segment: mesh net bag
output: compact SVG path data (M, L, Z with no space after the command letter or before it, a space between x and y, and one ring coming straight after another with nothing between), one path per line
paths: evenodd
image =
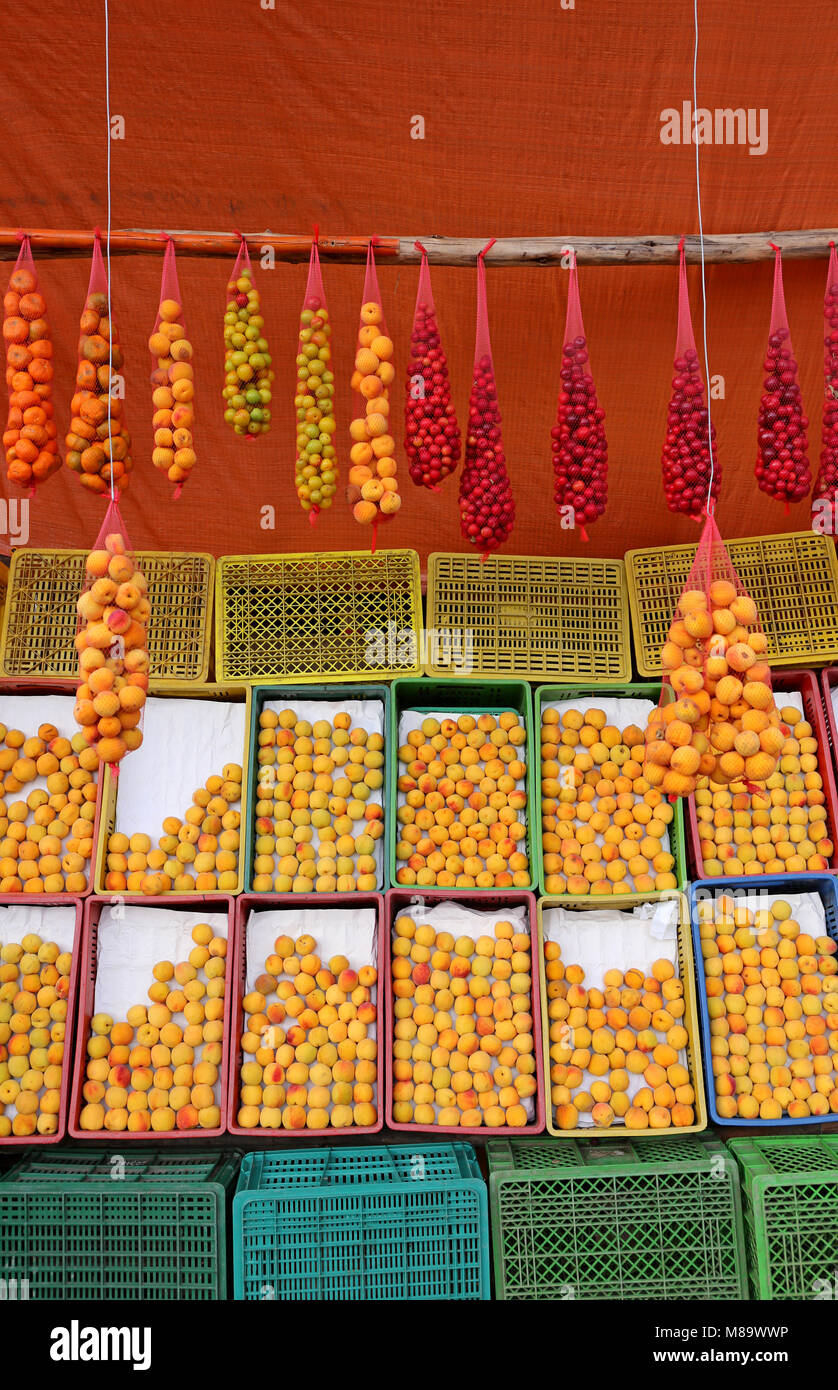
M808 456L807 434L808 420L804 415L796 359L793 351L784 297L780 248L775 247L775 263L771 321L767 351L764 361L765 377L758 418L758 454L755 472L760 490L785 503L786 512L791 502L798 502L808 495L812 482Z
M24 236L4 299L4 338L7 358L6 381L9 392L9 404L4 441L8 480L34 495L38 484L50 476L60 465L52 396L53 352L50 329L46 315L46 303L40 291L28 237Z
M311 524L315 523L321 510L330 508L337 488L338 474L335 443L334 376L331 364L331 341L332 327L324 292L316 234L311 249L308 277L301 311L296 366L295 410L297 423L295 481L298 499Z
M427 255L423 246L416 242L422 258L407 371L405 417L405 448L411 479L418 485L439 492L439 484L455 470L461 455L461 438L452 401L447 360L442 344L431 284Z
M570 506L583 540L588 541L586 527L604 513L607 500L607 445L604 427L604 411L599 404L589 362L589 357L580 304L575 256L571 267L556 423L552 432L552 445L554 480L554 500L559 512Z
M466 540L480 550L484 558L507 540L514 526L515 506L505 462L500 415L489 333L484 256L494 241L490 241L478 257L477 321L475 350L464 463L460 478L459 501L462 534Z
M90 277L84 310L81 316L75 392L71 401L71 423L66 439L66 465L77 473L82 487L101 495L124 492L132 467L131 440L126 428L124 404L124 379L121 374L124 358L113 316L109 317L109 289L98 230L95 236Z
M85 585L77 602L79 625L75 641L79 657L79 683L73 715L88 743L95 749L101 763L115 767L127 753L142 745L141 724L149 677L147 628L150 615L147 582L133 554L117 502L111 500L93 549L87 556Z
M671 395L667 419L667 432L662 454L662 477L665 496L670 511L688 516L697 521L718 496L721 480L716 445L715 429L710 422L702 374L691 321L683 238L679 246L680 255L678 324Z
M158 314L148 343L152 359L151 385L152 389L154 444L151 462L175 485L174 498L179 499L184 484L196 463L194 444L194 389L193 348L186 331L177 274L174 242L168 237L164 258Z
M830 243L829 267L824 302L824 397L820 464L813 495L815 499L828 499L834 504L835 495L838 490L838 261L834 243Z
M775 771L787 734L774 703L769 666L765 658L767 644L753 600L746 593L734 569L712 515L706 520L694 560L662 650L663 679L660 703L650 718L646 733L644 778L672 799L691 795L699 785L727 786L769 798L764 783Z
M396 514L402 504L398 489L395 441L390 431L390 388L395 376L393 361L394 346L385 322L371 241L368 249L364 293L351 386L354 393L353 418L350 425L351 445L347 495L357 522L372 526L372 551L376 548L378 527Z
M261 312L259 292L253 282L253 270L246 242L242 236L232 275L227 285L227 297L224 322L225 358L225 382L223 393L226 404L224 417L235 433L249 440L269 431L271 417L270 404L272 396L271 384L274 379L268 342L264 336L264 320Z

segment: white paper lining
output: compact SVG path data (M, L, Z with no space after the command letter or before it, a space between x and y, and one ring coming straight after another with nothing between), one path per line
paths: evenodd
M54 942L62 953L71 952L74 944L76 913L74 905L54 906L31 904L0 906L0 946L16 943L20 944L25 935L32 933L39 934L44 942ZM62 1068L62 1085L66 1079L66 1072L71 1066L72 1049L71 1044L73 1021L68 1012L65 1028L64 1053ZM12 1121L18 1112L14 1104L7 1104L1 1112ZM45 723L46 717L38 719L38 723ZM43 1086L38 1095L44 1095Z

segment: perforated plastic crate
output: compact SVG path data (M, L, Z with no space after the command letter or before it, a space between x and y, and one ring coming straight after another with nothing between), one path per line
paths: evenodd
M78 620L75 604L85 582L86 550L24 549L15 550L10 565L7 598L0 640L0 674L10 677L77 678L78 656L74 646ZM209 554L140 551L136 555L148 582L151 611L148 634L151 689L160 680L189 684L208 680L212 631L212 611L215 559Z
M238 1154L211 1150L186 1154L164 1150L113 1152L100 1149L27 1156L0 1179L0 1280L20 1298L53 1300L184 1299L218 1299L226 1297L225 1202L238 1170Z
M838 1136L737 1137L728 1143L740 1167L745 1236L753 1297L765 1300L834 1300L838 1295Z
M419 557L415 550L384 550L372 555L368 551L219 557L216 574L216 679L251 682L301 682L378 680L420 672L422 605Z
M426 670L429 676L514 677L535 681L626 681L631 677L630 624L624 562L620 560L496 555L483 560L475 555L434 553L428 556L427 605L428 651Z
M728 552L741 581L756 604L768 642L767 657L772 666L821 664L838 659L838 560L833 539L810 531L760 537L738 538L727 542ZM697 548L693 545L628 550L625 559L637 668L641 676L654 677L661 674L660 653Z
M686 1135L671 1139L626 1140L621 1144L571 1140L561 1145L549 1140L490 1142L487 1146L496 1299L507 1300L686 1300L747 1298L747 1285L737 1167L721 1143L713 1138Z
M317 1300L362 1300L489 1299L488 1197L473 1149L465 1143L434 1145L310 1148L245 1154L233 1203L234 1290L236 1299Z

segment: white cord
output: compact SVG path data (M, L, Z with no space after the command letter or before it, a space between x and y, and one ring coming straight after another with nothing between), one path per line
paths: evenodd
M110 398L113 374L113 326L111 308L111 276L110 253L111 215L111 137L109 79L109 25L108 0L104 0L105 22L105 81L107 132L107 229L106 252L107 278L107 297L109 336L108 425L109 460L110 468L110 490L111 502L115 501L113 470L112 431Z
M712 437L710 397L710 380L708 359L704 243L701 198L698 133L696 125L697 99L697 69L699 38L698 0L694 0L694 35L693 92L693 135L695 146L696 186L700 244L702 311L705 381L706 385L708 442L710 458L710 473L706 508L709 516L712 503L712 490L714 475L714 455Z

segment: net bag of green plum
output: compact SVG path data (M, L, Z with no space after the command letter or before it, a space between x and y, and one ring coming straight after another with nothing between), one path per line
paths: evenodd
M489 332L484 257L494 243L493 238L478 255L477 326L472 386L470 395L464 466L460 478L459 503L462 534L467 541L481 551L484 560L510 537L514 524L515 506L505 462L500 414Z
M813 494L814 501L829 501L831 510L835 507L838 490L838 262L834 242L830 242L830 253L827 283L824 300L824 395L822 429L822 445L819 470Z
M721 475L716 444L715 428L710 420L698 353L696 347L690 312L683 237L679 243L680 260L677 334L671 395L667 419L667 432L662 454L662 482L669 511L685 515L698 522L703 518L708 507L712 508L719 494Z
M427 254L421 243L415 242L422 258L407 370L405 416L405 448L411 480L417 485L438 493L440 483L455 470L461 456L461 440L451 395L447 360L442 344L431 284Z
M176 265L175 246L171 237L166 237L159 306L154 328L148 342L152 360L151 383L152 389L154 445L151 462L174 486L173 500L177 500L196 462L194 443L194 391L193 348L186 331Z
M315 524L321 510L330 508L336 491L338 475L335 444L334 377L331 365L331 323L324 293L316 230L311 249L307 283L301 312L297 354L295 408L297 425L295 483L298 499L311 524Z
M771 320L767 351L764 361L765 377L758 418L758 456L755 472L760 490L784 503L786 513L791 502L798 502L808 495L812 485L807 438L808 419L804 415L796 359L794 355L784 297L780 248L770 243L775 253L775 262Z
M240 234L240 249L228 284L224 322L225 360L225 383L223 394L226 404L224 418L236 434L250 440L270 430L272 385L274 377L268 343L264 335L264 320L261 310L259 290L254 286L252 266L245 238Z
M605 510L607 499L607 445L604 427L604 411L599 403L590 367L588 348L581 312L575 254L571 267L556 423L552 432L555 505L563 518L568 507L573 510L575 527L579 529L583 541L588 542L586 527L598 519Z

